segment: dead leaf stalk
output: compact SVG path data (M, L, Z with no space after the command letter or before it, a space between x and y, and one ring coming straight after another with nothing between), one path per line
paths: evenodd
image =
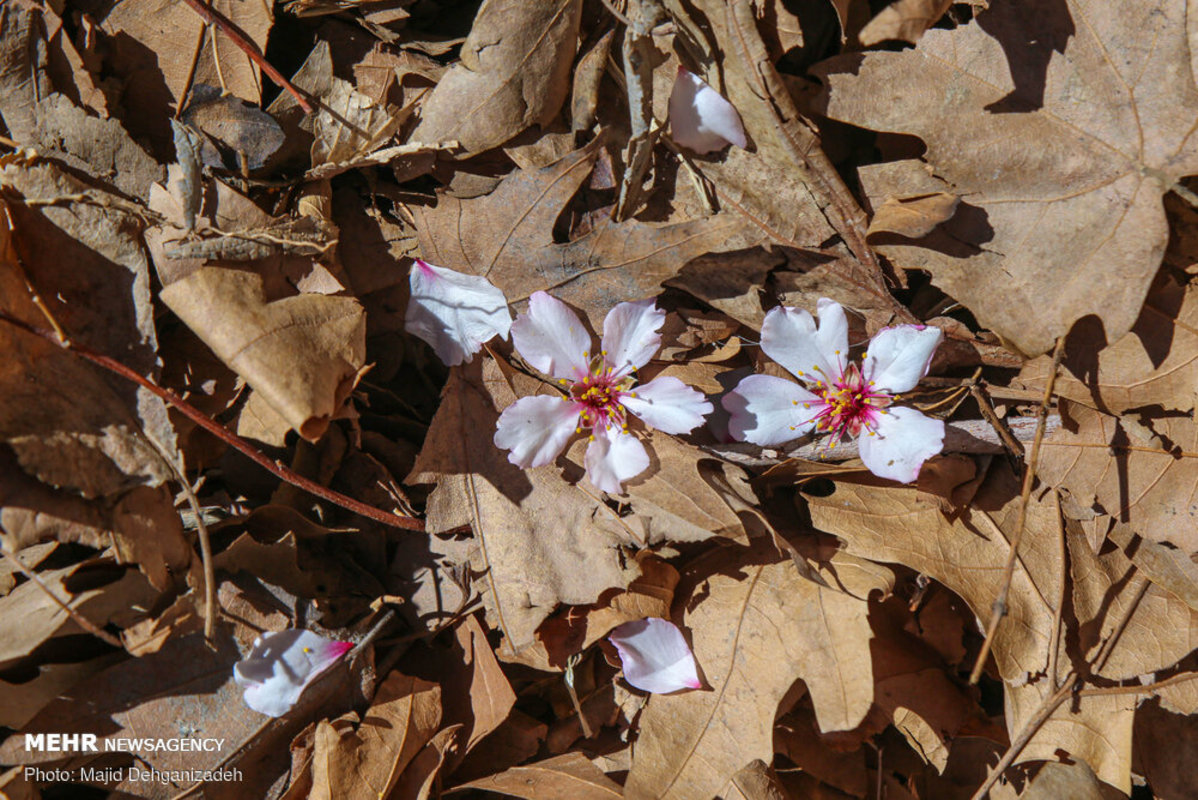
M48 586L41 579L37 574L30 570L13 554L6 548L0 546L0 555L11 562L24 576L34 583L82 628L111 646L123 651L124 647L120 640L105 631L84 617L68 603L64 601Z
M1065 538L1064 517L1061 507L1060 492L1055 488L1052 493L1054 511L1056 515L1058 555L1058 592L1053 612L1052 634L1049 646L1049 654L1047 674L1053 688L1057 686L1057 672L1063 609L1067 584L1067 550Z
M973 383L969 388L970 393L978 406L983 416L990 423L1008 451L1014 458L1022 458L1026 453L1022 444L1015 439L1006 423L997 415L986 393L979 384Z
M233 23L207 4L198 0L184 0L206 23L213 24L250 58L273 82L293 96L305 113L312 113L314 109L302 92L298 89L268 62L255 43Z
M422 520L396 515L363 503L319 484L270 459L247 442L192 406L170 390L159 386L118 361L74 342L60 340L54 332L29 324L0 309L0 320L59 345L73 354L141 386L173 407L205 430L217 437L278 478L321 499L367 518L398 529L423 532L424 524Z
M1016 525L1010 544L1010 549L998 595L992 605L992 611L985 637L969 679L970 685L976 685L983 670L999 626L1007 611L1006 602L1012 581L1020 543L1026 526L1027 510L1033 484L1041 446L1044 436L1049 406L1054 390L1056 377L1064 349L1064 337L1058 337L1053 353L1053 361L1036 419L1036 430L1029 459L1025 464L1019 508Z

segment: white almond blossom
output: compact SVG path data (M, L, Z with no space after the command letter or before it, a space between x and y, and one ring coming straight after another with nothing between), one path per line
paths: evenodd
M747 376L721 402L731 416L729 430L734 438L765 446L777 446L812 431L831 434L829 447L834 447L845 436L858 439L859 456L873 474L905 483L915 481L924 461L941 452L945 430L943 421L927 417L915 409L891 405L902 393L914 388L927 371L943 333L938 328L921 325L903 325L881 329L870 342L860 367L848 359L848 325L842 306L826 298L818 300L819 324L805 310L787 307L775 308L765 316L760 344L767 355L807 384L807 388L785 379L762 375Z
M655 300L619 303L605 317L601 350L595 353L590 335L567 305L541 291L530 296L528 313L520 315L511 328L514 345L527 363L557 380L563 394L523 397L507 408L499 418L494 443L509 452L509 461L525 469L552 463L577 432L590 431L590 442L584 458L587 477L600 490L618 495L624 482L646 470L651 462L643 444L628 430L629 412L650 427L671 434L687 433L700 425L713 407L702 394L673 377L659 377L633 390L636 370L648 363L660 346L665 313L655 307Z

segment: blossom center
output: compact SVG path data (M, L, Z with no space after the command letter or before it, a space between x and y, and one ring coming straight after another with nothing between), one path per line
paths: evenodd
M616 425L626 429L626 413L621 401L624 397L632 394L629 390L633 382L630 377L613 372L612 368L601 361L591 367L591 372L585 377L571 384L569 388L570 399L577 404L580 415L579 429L600 427L605 428Z
M893 397L888 393L875 389L872 382L865 380L856 364L851 364L837 379L817 382L814 390L821 400L819 409L814 418L816 431L832 433L830 447L834 447L843 436L858 437L863 430L872 435L876 428L879 415L885 413L884 409L892 403Z

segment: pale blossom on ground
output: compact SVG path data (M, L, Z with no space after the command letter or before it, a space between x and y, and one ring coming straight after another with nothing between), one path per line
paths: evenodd
M410 299L405 316L405 330L427 342L442 361L449 366L469 362L485 343L497 335L506 340L513 321L504 293L483 277L470 275L432 265L417 258L410 272Z
M348 642L330 640L309 631L290 629L275 633L266 633L256 639L251 654L234 665L234 679L240 685L245 686L244 701L251 709L272 717L281 717L294 706L305 688L354 646Z
M892 406L901 393L914 388L927 371L943 333L938 328L921 325L901 325L880 330L870 342L861 365L849 360L848 327L843 307L825 297L818 301L819 324L805 310L786 307L774 308L765 317L760 344L767 355L807 384L807 388L782 378L755 374L744 379L721 402L730 415L729 430L734 438L765 446L776 446L812 431L830 434L829 447L834 447L845 436L858 439L860 459L873 474L908 484L917 478L923 462L942 451L945 424L912 408Z
M722 149L732 143L745 149L747 142L741 119L734 106L699 77L679 66L669 105L669 115L672 139L678 144L700 154L704 154Z
M651 462L643 444L628 430L629 414L639 417L647 426L671 434L687 433L702 424L712 407L702 394L673 377L659 377L636 388L635 371L647 364L659 348L665 315L652 300L616 304L605 319L600 352L594 353L592 339L576 315L564 303L541 291L530 296L528 312L519 316L511 328L515 347L529 365L555 378L564 394L521 397L501 414L493 442L509 452L509 462L526 469L552 463L577 432L590 431L591 440L584 458L587 477L598 489L617 495L622 489L622 483L646 470Z
M686 689L697 689L702 687L693 654L682 633L672 622L658 618L648 618L624 623L610 633L608 637L619 653L625 680L634 687L652 693L661 694Z

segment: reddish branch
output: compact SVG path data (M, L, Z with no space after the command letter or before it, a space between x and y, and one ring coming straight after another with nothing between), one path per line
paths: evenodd
M421 531L425 528L422 520L398 515L378 509L325 487L299 474L266 456L249 443L189 404L172 391L159 386L120 362L72 341L61 339L52 331L32 325L0 309L0 320L45 339L80 357L141 386L172 406L202 428L242 453L251 460L277 477L319 498L367 518L399 529Z
M209 5L201 0L184 0L205 22L215 25L237 46L274 82L292 95L305 113L313 113L313 107L303 93L290 82L269 63L254 42L239 28Z

